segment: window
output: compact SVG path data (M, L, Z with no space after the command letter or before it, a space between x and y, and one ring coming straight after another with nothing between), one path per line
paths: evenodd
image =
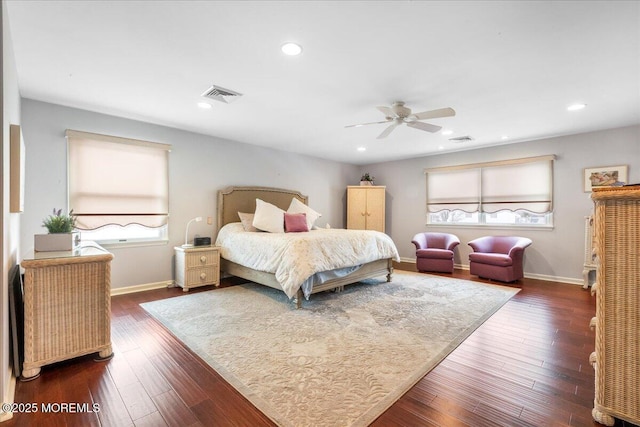
M427 223L432 224L445 224L503 226L551 226L553 205L553 161L556 156L539 157L429 169L425 170L427 181Z
M169 180L168 169L170 145L69 130L67 130L68 160L69 206L77 217L76 225L85 240L94 240L104 244L115 243L148 242L167 239L169 210L168 195Z

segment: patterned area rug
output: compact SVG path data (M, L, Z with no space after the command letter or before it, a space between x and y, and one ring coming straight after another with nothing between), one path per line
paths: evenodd
M367 426L408 390L516 293L517 289L437 276L396 271L391 282L372 280L348 286L344 292L315 294L298 311L282 292L253 283L141 304L151 314L202 358L264 413L280 426Z

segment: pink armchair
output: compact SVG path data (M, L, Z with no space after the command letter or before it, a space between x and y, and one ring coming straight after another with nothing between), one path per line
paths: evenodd
M413 238L412 242L416 247L416 263L418 271L424 271L452 273L454 268L453 255L454 257L454 249L460 242L457 236L446 233L424 232L416 234Z
M512 282L523 278L523 261L524 251L532 242L530 239L522 237L496 236L484 236L468 242L468 244L474 251L469 254L470 266L470 273L481 277L506 282Z

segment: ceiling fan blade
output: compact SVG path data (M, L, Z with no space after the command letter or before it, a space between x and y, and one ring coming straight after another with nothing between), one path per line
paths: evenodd
M382 139L387 137L398 125L398 123L396 122L394 122L383 131L377 138L378 139Z
M387 120L375 122L373 122L358 124L350 125L346 125L345 128L356 127L364 126L368 125L377 124L387 123L392 120L391 119Z
M385 114L385 117L395 118L397 116L395 112L389 107L383 106L377 106L376 108L384 114Z
M414 118L417 120L421 120L435 118L448 117L455 116L455 110L448 108L444 108L417 113L413 114L408 117Z
M421 130L431 132L436 132L443 128L440 126L432 125L432 124L415 121L407 123L407 126Z

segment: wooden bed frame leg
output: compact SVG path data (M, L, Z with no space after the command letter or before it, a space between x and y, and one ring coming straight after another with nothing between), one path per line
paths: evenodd
M302 307L303 293L301 289L298 289L295 300L296 300L296 308L299 309Z

